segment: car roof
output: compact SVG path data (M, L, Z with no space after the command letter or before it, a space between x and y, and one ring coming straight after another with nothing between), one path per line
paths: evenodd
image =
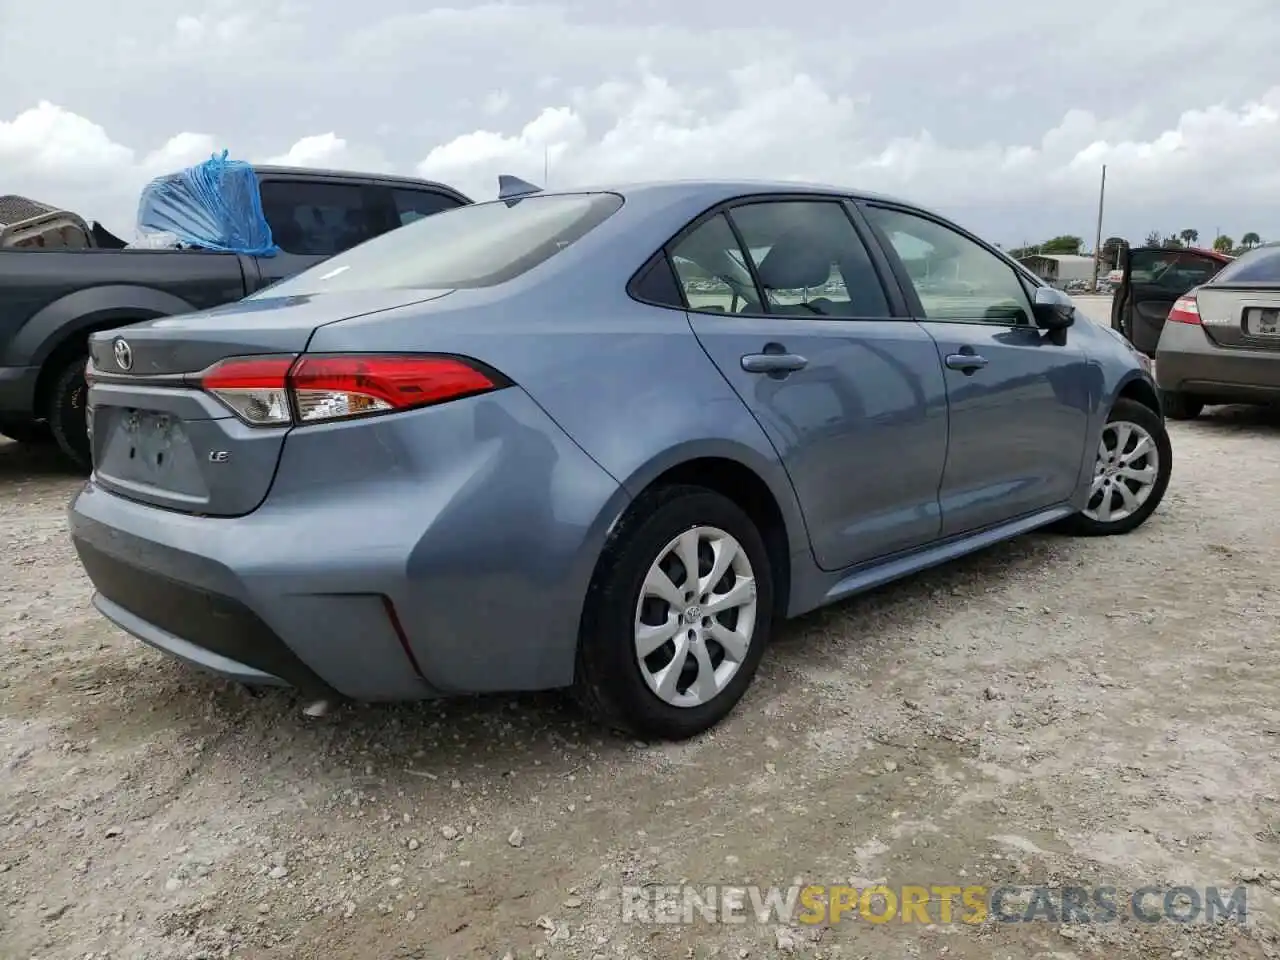
M857 199L901 204L922 210L921 205L894 197L845 186L791 180L719 179L682 179L678 180L643 181L583 186L561 190L545 189L539 192L546 195L598 192L611 192L620 194L627 198L678 199L695 199L705 201L708 205L756 195L799 194L837 195Z

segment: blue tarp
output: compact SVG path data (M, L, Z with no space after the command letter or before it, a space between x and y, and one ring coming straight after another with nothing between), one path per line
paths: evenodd
M260 256L271 256L278 252L264 214L255 170L247 162L228 159L226 150L202 163L153 180L142 191L137 218L138 236L169 234L182 246Z

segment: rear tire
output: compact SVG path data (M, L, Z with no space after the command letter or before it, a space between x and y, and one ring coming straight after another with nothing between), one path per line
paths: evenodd
M84 375L87 358L82 355L73 358L58 371L48 399L47 418L54 440L64 459L77 470L88 473L91 468L91 452L86 419L87 383Z
M0 421L0 435L20 444L43 444L51 441L52 435L48 424L40 421L18 421Z
M1122 398L1115 403L1103 432L1102 448L1097 452L1089 502L1085 510L1061 522L1057 527L1061 532L1077 536L1111 536L1129 533L1145 523L1163 499L1171 477L1172 449L1167 429L1159 416L1148 407L1133 400Z
M1161 395L1161 403L1167 418L1176 421L1187 421L1196 419L1203 411L1205 404L1201 401L1183 393L1164 391Z
M705 488L683 485L661 488L645 494L631 506L606 545L586 598L580 633L573 693L589 714L607 726L646 739L683 740L710 729L730 713L751 682L770 636L774 611L773 572L764 540L752 520L731 500ZM694 581L688 581L679 554L689 546L697 554L699 569ZM662 642L642 658L645 628ZM712 574L714 561L735 556L723 572ZM656 583L668 595L675 587L674 602L661 599L653 590Z

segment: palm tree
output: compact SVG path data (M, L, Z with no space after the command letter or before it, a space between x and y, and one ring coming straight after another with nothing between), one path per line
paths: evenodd
M1179 234L1185 245L1189 247L1195 244L1199 236L1198 231L1194 229L1183 229Z
M1245 233L1241 240L1241 244L1246 251L1261 243L1261 237L1255 232L1251 231Z
M1217 237L1213 243L1213 249L1219 253L1230 254L1234 247L1234 241L1228 236L1224 234Z

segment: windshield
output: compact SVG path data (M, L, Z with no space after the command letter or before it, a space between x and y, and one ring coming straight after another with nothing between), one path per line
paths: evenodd
M478 288L498 285L522 274L555 255L605 221L623 205L622 197L611 193L540 195L464 206L428 216L367 241L254 295L250 300L381 289L437 289Z
M1224 267L1213 279L1214 284L1255 282L1280 284L1280 243L1256 248L1244 254Z

